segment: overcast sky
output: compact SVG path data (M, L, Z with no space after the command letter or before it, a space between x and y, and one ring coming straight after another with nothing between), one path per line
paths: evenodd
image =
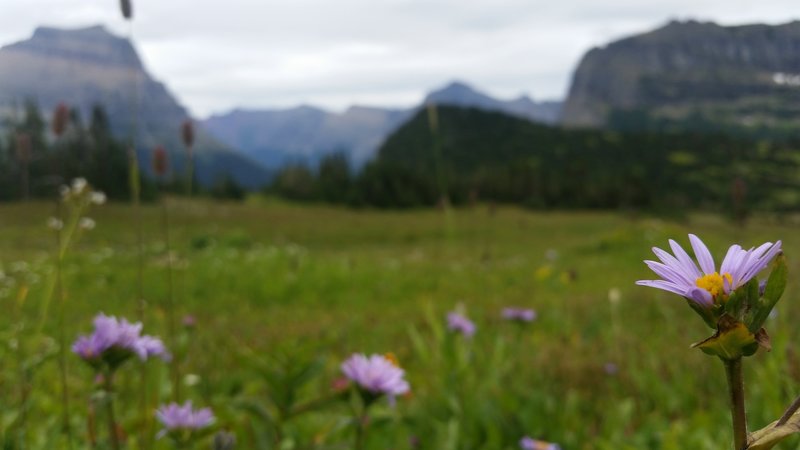
M408 106L419 102L426 92L457 78L497 97L510 98L525 92L537 100L563 98L568 90L571 74L583 53L593 46L659 26L672 19L712 20L725 25L760 22L783 23L800 17L797 0L772 0L766 3L749 0L551 0L339 0L134 0L134 40L151 74L167 84L185 106L200 117L238 107L282 107L305 103L341 110L351 104ZM38 25L73 27L103 24L118 34L126 35L129 27L121 18L117 0L0 0L0 44L27 39Z

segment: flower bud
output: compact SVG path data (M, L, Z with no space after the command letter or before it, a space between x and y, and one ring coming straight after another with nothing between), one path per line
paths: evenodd
M153 154L152 165L154 173L159 176L162 177L166 175L168 168L168 156L166 151L163 147L159 145L154 149Z
M51 125L53 134L57 137L59 137L63 134L66 129L67 125L69 121L69 109L66 104L62 102L58 104L54 112L54 113Z
M123 17L127 20L131 20L133 15L132 6L131 0L121 0L120 3L121 10Z
M188 119L182 123L181 129L182 139L184 144L187 148L191 148L194 143L194 132L192 120Z
M224 431L220 431L215 434L213 441L213 450L235 450L236 439L234 434L229 432Z

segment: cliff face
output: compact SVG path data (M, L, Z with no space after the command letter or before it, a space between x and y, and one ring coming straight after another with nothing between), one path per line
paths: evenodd
M136 108L137 146L141 154L149 159L149 150L160 144L170 151L177 166L181 165L182 146L179 135L180 124L189 117L188 111L180 105L164 85L150 76L130 42L126 39L115 36L100 26L70 30L41 27L37 29L30 39L0 48L0 116L14 115L15 106L28 99L34 99L47 117L59 102L78 108L85 120L94 104L102 104L108 113L111 129L120 139L128 139L134 120L132 105ZM203 130L199 128L196 133L197 174L201 181L208 183L220 176L229 174L244 184L255 186L265 181L266 173L216 140Z
M690 117L702 117L742 126L779 126L787 122L800 121L800 105L797 101L800 90L800 21L777 26L755 25L724 27L714 23L688 22L672 22L657 30L617 41L590 51L584 56L575 72L562 117L563 123L568 126L587 127L605 127L620 113L645 112L653 118L668 120L685 120Z

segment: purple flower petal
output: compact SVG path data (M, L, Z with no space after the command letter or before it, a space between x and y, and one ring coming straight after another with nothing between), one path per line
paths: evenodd
M694 234L689 234L689 238L696 257L702 270L706 274L712 274L716 271L714 261L712 256L706 245Z

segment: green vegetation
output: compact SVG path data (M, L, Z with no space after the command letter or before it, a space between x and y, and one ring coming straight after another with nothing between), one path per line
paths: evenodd
M376 158L353 177L323 177L301 167L291 167L278 176L275 192L297 200L314 199L360 206L408 207L437 205L444 194L454 204L487 201L511 203L539 209L617 209L679 212L694 208L724 213L735 209L741 213L771 211L796 211L800 202L797 194L800 169L797 141L757 141L742 137L700 133L625 132L592 130L570 130L539 125L497 113L441 106L438 110L438 130L436 136L431 132L427 112L423 110L387 139ZM435 143L440 146L440 153L434 150Z
M348 448L354 434L347 402L332 399L340 362L354 352L394 353L407 372L413 395L399 399L394 410L381 401L369 426L367 449L515 449L523 434L560 443L564 449L719 449L729 445L731 426L721 365L689 345L708 336L708 331L681 299L667 293L632 285L635 280L653 276L641 261L652 257L649 248L693 232L704 238L717 259L731 241L747 246L783 238L791 273L798 273L796 226L788 217L755 216L745 230L714 216L692 216L681 224L654 218L594 212L542 213L503 207L480 206L452 209L449 222L440 211L357 211L253 199L243 204L168 199L177 313L195 317L196 326L182 328L176 353L183 376L183 394L200 406L211 406L218 418L216 428L235 432L240 448ZM46 288L53 271L53 238L45 223L53 208L49 203L0 204L0 299L5 309L0 321L4 345L0 349L0 434L4 448L62 449L55 316L41 316ZM136 238L132 208L112 203L92 211L98 227L84 234L63 265L68 340L91 330L91 319L98 311L136 319ZM799 339L796 283L790 279L778 316L767 320L773 352L757 354L745 368L750 424L754 429L769 423L797 395L800 370L795 343ZM146 333L166 337L166 260L158 206L144 206ZM131 448L171 448L166 439L150 441L159 427L140 413L140 371L132 361L117 378L117 417ZM76 448L87 448L94 425L103 445L102 411L91 410L90 394L97 388L88 367L71 354L67 365ZM171 398L168 365L148 361L146 411ZM444 329L444 315L461 303L479 328L473 340L465 341ZM536 308L539 319L525 327L499 320L500 308L511 305Z

